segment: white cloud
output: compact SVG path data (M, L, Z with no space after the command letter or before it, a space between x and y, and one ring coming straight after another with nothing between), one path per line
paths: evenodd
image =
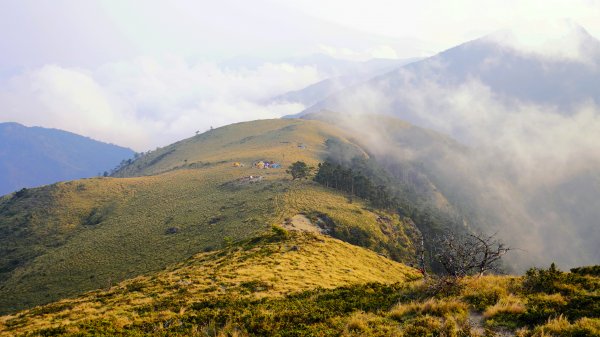
M590 101L581 103L567 112L551 105L528 103L498 95L475 77L459 84L451 84L434 80L406 81L401 90L394 91L384 83L364 88L340 100L336 108L345 113L339 123L353 128L363 143L370 145L371 151L388 160L394 158L429 163L428 170L434 172L436 181L452 189L442 191L465 203L482 216L489 231L498 231L503 240L512 246L526 251L513 253L508 260L519 268L549 263L555 261L564 267L593 263L599 256L593 248L597 243L598 235L589 231L597 222L598 212L593 206L600 195L600 151L600 107ZM468 152L450 147L442 155L438 152L431 153L425 148L405 149L395 143L393 134L386 134L386 129L376 122L372 125L363 118L352 117L380 111L390 112L394 104L384 92L402 101L404 107L395 113L411 112L413 118L434 129L460 137L470 145Z
M371 58L397 59L399 58L399 56L396 50L390 46L386 45L382 45L374 47L370 50L370 54Z
M438 52L471 39L515 26L531 29L539 28L539 21L571 19L587 28L595 36L600 36L600 2L595 0L578 0L566 1L558 0L536 1L506 0L493 0L484 2L473 0L459 0L451 1L425 0L416 2L382 0L360 1L327 0L306 0L289 3L289 5L315 17L366 32L399 38L410 37L427 42L427 49Z
M325 54L337 59L342 59L354 61L367 61L374 58L391 59L399 59L400 57L397 51L394 47L384 44L364 49L354 49L343 47L337 47L321 44L318 48ZM410 56L416 56L415 54Z
M423 172L429 172L440 190L460 207L467 205L471 220L491 232L498 231L504 242L528 252L516 252L509 257L510 264L522 268L556 261L562 268L594 263L600 256L596 247L600 237L594 227L599 216L600 184L600 107L594 99L596 91L586 91L593 81L575 71L571 76L554 70L566 65L585 70L585 74L594 74L597 68L590 67L584 53L565 54L561 49L569 50L573 41L565 38L565 31L557 30L543 36L559 38L550 45L525 37L522 45L509 45L523 53L529 53L527 67L510 60L524 55L511 51L506 58L501 52L491 59L469 63L468 76L455 76L463 69L449 68L457 54L432 59L417 67L404 68L331 97L324 106L342 113L342 119L335 122L351 127L358 139L383 161L406 160L424 164ZM398 132L368 118L374 113L388 113L453 136L469 145L469 149L439 146L440 151L430 151L416 136L414 145L399 145L394 136ZM502 70L510 67L534 78L562 86L569 99L553 101L550 91L540 100L535 97L536 90L545 90L543 85L524 86L514 81L507 85L523 89L516 93L502 90L502 86L479 74L491 74L502 79ZM547 76L537 76L529 65L539 63ZM494 67L492 62L504 62L501 67ZM586 63L575 64L564 60ZM571 85L578 89L569 91Z
M581 103L571 111L561 111L555 106L523 102L498 95L477 79L472 79L454 86L442 85L434 81L422 81L417 85L404 87L395 94L405 103L406 110L415 113L423 124L443 133L458 136L486 156L481 161L501 163L512 182L527 191L546 185L555 185L587 170L600 167L600 152L595 150L600 142L600 108L592 102ZM373 88L364 91L372 96Z
M0 113L1 120L22 122L27 125L38 125L62 129L103 140L121 144L126 143L132 146L138 146L143 142L144 134L138 124L128 116L123 114L120 100L102 87L94 80L90 74L80 69L68 69L53 65L49 65L13 78L0 89L0 103L4 108Z
M25 124L59 128L141 150L164 145L191 135L196 131L251 119L276 118L299 111L304 107L297 104L262 104L269 98L277 94L301 88L323 78L313 67L304 66L299 67L284 63L266 63L254 69L223 69L212 63L190 64L175 56L169 56L162 59L150 58L140 58L133 61L107 64L94 71L49 65L12 78L0 88L0 104L4 108L0 113L0 120L15 121Z
M531 54L536 57L545 59L564 60L581 62L594 66L598 65L597 55L600 50L600 45L590 37L588 32L576 23L570 20L539 20L528 22L525 24L515 25L509 29L502 30L487 37L491 41L509 47L526 54Z

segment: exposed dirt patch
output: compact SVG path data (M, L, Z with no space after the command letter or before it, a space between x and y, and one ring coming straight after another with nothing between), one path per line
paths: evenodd
M309 219L303 214L297 214L291 218L284 220L283 226L285 229L299 231L322 233L322 229L313 224L310 219Z

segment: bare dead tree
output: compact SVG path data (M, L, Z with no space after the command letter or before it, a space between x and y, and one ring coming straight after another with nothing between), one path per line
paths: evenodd
M419 245L417 249L417 254L419 271L420 271L425 279L427 279L428 275L426 269L425 248L424 239L423 235L421 231L417 229L418 234L419 236L418 241L419 239Z
M451 232L448 232L434 240L434 257L440 264L448 275L454 277L461 277L469 275L482 275L489 272L500 272L500 259L512 249L496 239L496 233L491 235L479 234L468 234L458 235Z

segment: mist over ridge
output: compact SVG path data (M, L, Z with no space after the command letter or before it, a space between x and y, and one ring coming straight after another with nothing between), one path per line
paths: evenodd
M130 2L99 4L87 7L68 0L60 0L49 6L26 1L21 4L1 4L0 19L5 25L0 43L8 50L0 65L0 120L63 129L145 152L217 127L239 122L330 110L342 113L345 117L337 123L360 135L371 152L400 161L423 162L446 194L453 194L456 202L479 210L472 220L482 227L497 230L518 248L531 244L521 263L558 261L564 266L598 261L597 215L600 119L600 50L597 2L489 3L483 11L470 0L451 5L432 2L411 6L374 1L365 12L363 4L334 2L296 4L263 0L247 5L228 0L211 6L187 0L179 0L167 8L154 1L141 8ZM392 115L417 126L448 135L468 150L398 148L392 131L358 117L373 114ZM345 5L344 15L337 9Z
M308 109L305 113L328 109L338 112L336 122L362 136L371 151L385 158L391 157L401 161L424 162L427 170L438 180L445 194L455 195L454 202L476 208L473 226L499 233L509 244L523 251L513 254L513 261L523 267L533 264L544 265L554 261L565 267L597 263L600 259L598 226L600 189L600 94L600 43L579 26L573 26L562 35L567 47L577 45L583 49L570 55L542 54L543 48L529 49L501 39L503 34L487 36L464 44L342 91ZM455 151L450 147L432 155L425 149L402 149L395 145L393 132L367 120L370 114L390 115L451 136L466 146L469 151Z

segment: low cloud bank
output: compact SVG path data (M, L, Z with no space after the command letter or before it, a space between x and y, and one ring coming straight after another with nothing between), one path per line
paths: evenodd
M229 68L212 63L199 63L193 64L174 56L159 58L141 58L128 62L106 64L95 70L48 65L19 74L0 83L0 120L19 122L28 125L39 125L67 130L101 140L128 146L141 151L168 144L209 128L252 119L275 118L302 110L303 106L297 103L275 102L265 104L268 98L287 91L299 89L323 79L325 75L311 66L297 66L287 63L265 63L255 67L243 67Z
M567 112L556 106L525 102L498 94L475 77L454 85L435 79L404 82L400 88L390 81L362 87L349 97L338 96L336 110L349 112L339 123L361 135L363 141L378 157L425 164L444 194L451 197L455 204L469 205L474 211L471 225L489 232L496 232L509 245L518 249L507 259L518 271L533 265L547 265L554 261L564 268L580 265L598 264L600 260L600 234L598 230L600 215L600 108L592 100L582 101ZM469 150L449 146L434 151L400 148L394 141L394 135L377 123L366 123L364 115L372 112L382 112L411 120L460 140Z

